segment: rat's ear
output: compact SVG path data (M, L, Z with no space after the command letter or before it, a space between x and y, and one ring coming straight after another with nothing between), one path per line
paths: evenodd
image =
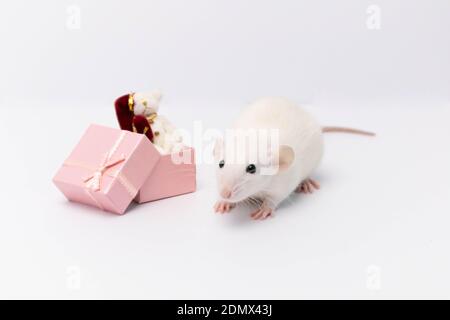
M281 145L279 149L279 158L278 163L279 167L279 171L283 171L289 168L293 162L295 158L295 153L293 149L289 146L285 145Z
M216 138L216 139L213 151L214 158L217 162L218 161L222 160L223 157L224 143L222 138Z

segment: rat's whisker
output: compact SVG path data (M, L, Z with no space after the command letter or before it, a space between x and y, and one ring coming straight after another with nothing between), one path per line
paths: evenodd
M249 202L250 203L255 206L260 206L261 202L259 200L252 197L248 197L247 199Z
M240 182L236 184L233 188L234 189L232 190L237 189L241 187L246 183L247 183L249 179L247 178L244 179Z

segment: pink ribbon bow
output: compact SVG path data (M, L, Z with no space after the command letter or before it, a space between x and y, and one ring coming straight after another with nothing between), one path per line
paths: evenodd
M111 159L116 152L119 146L123 140L126 135L123 131L114 145L111 149L105 156L100 166L91 176L86 178L84 181L86 188L95 191L101 191L101 181L106 171L111 168L119 164L125 160L125 156L123 154L119 159L112 161Z
M87 184L86 185L87 188L92 190L93 191L97 191L101 190L101 181L106 171L107 170L125 161L125 157L123 154L120 158L114 161L109 160L107 156L105 159L102 163L100 167L90 176L83 181Z
M95 170L94 174L84 180L85 185L86 183L86 188L90 189L93 191L100 191L103 176L107 170L125 161L125 156L123 155L117 160L112 161L111 159L116 152L125 137L125 133L122 132L114 145L111 149L105 156L105 157L100 165L97 170Z

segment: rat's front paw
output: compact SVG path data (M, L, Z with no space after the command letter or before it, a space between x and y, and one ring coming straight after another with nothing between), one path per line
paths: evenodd
M269 217L273 215L273 211L275 210L267 206L263 205L256 211L251 214L252 219L257 220L264 220Z
M320 185L317 181L308 178L301 182L300 184L295 191L295 192L299 193L312 194L315 190L319 190L320 189Z
M215 212L225 213L231 211L235 206L235 204L224 201L217 201L217 202L214 207Z

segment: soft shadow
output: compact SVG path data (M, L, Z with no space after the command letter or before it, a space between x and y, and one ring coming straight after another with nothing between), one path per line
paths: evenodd
M228 216L226 218L226 223L234 227L243 227L252 223L258 222L259 221L254 221L250 216L251 212L252 212L257 209L256 206L250 206L239 204L230 212L223 214Z
M83 214L104 216L108 218L120 217L121 215L102 210L98 208L89 205L71 201L65 201L64 205L68 208L73 209L78 209L80 210L76 210L76 214L80 214L80 212Z

